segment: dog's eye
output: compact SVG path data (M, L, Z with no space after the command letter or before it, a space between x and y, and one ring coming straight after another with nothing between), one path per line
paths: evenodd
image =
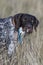
M24 19L27 20L27 18Z
M23 21L27 21L29 19L25 16L23 19Z

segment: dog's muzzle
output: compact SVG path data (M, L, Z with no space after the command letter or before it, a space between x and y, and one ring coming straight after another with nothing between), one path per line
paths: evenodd
M33 29L32 25L29 24L25 26L25 29L26 33L32 33Z

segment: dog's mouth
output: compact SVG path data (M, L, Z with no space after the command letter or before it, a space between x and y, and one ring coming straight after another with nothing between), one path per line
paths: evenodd
M32 30L33 32L32 26L29 25L25 27L26 34L27 33L32 33Z
M30 28L29 28L25 31L28 33L32 33L32 29Z

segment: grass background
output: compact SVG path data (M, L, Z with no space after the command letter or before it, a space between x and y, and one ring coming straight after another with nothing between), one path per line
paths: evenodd
M8 17L12 15L12 16L15 15L16 13L21 13L22 12L30 14L35 15L39 21L40 22L39 27L38 27L37 32L34 31L31 35L26 36L26 38L24 39L24 44L22 44L22 46L20 44L18 44L17 48L16 48L16 53L13 54L12 58L11 58L11 61L10 58L7 57L7 50L4 50L5 48L0 49L0 51L3 51L2 53L0 53L0 65L3 65L4 64L4 65L43 65L43 0L0 0L0 18ZM4 50L4 51L3 50Z

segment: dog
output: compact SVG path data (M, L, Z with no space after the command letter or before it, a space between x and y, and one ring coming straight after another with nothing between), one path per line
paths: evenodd
M18 37L18 33L19 32L15 31L13 37L14 35L14 42L13 39L9 45L8 50L8 56L11 57L12 55L12 54L16 52L16 48L18 44L17 39Z
M27 34L27 33L32 33L33 32L33 27L35 31L37 31L37 28L39 23L39 21L37 20L37 18L34 16L29 14L25 14L25 13L20 13L13 16L7 17L7 18L0 18L0 42L2 42L2 43L0 43L0 45L6 45L7 48L8 49L8 55L11 56L14 51L15 48L15 45L17 40L18 39L20 43L22 43L23 35L25 35L25 32ZM16 41L15 40L14 38L15 38L14 32L15 33L15 30L17 34ZM5 42L3 43L3 42ZM5 44L4 44L5 43ZM12 50L11 50L12 49Z
M15 26L13 22L13 17L11 16L6 18L0 18L0 45L2 46L2 45L6 45L7 48L8 49L8 54L10 57L14 51L15 45L17 43L15 42L15 36L14 33L15 33ZM17 35L17 36L19 36ZM3 42L5 42L3 43ZM9 50L9 49L11 49ZM17 40L16 40L17 41ZM1 43L2 42L2 43ZM5 44L4 44L5 43Z
M32 33L34 28L35 31L37 31L37 28L39 24L39 20L34 16L29 14L23 13L19 13L15 15L14 16L15 27L17 31L18 30L20 26L21 27L26 31L24 32L31 33Z
M15 29L15 22L14 22L14 19L13 16L7 17L7 18L0 18L0 48L1 46L6 45L7 48L8 50L8 55L10 58L14 52L14 51L17 45L18 41L19 41L19 43L22 43L22 39L24 34L23 33L22 27L20 27L18 31L16 31L16 29ZM19 35L21 40L18 40L19 37ZM18 31L19 31L19 32Z

